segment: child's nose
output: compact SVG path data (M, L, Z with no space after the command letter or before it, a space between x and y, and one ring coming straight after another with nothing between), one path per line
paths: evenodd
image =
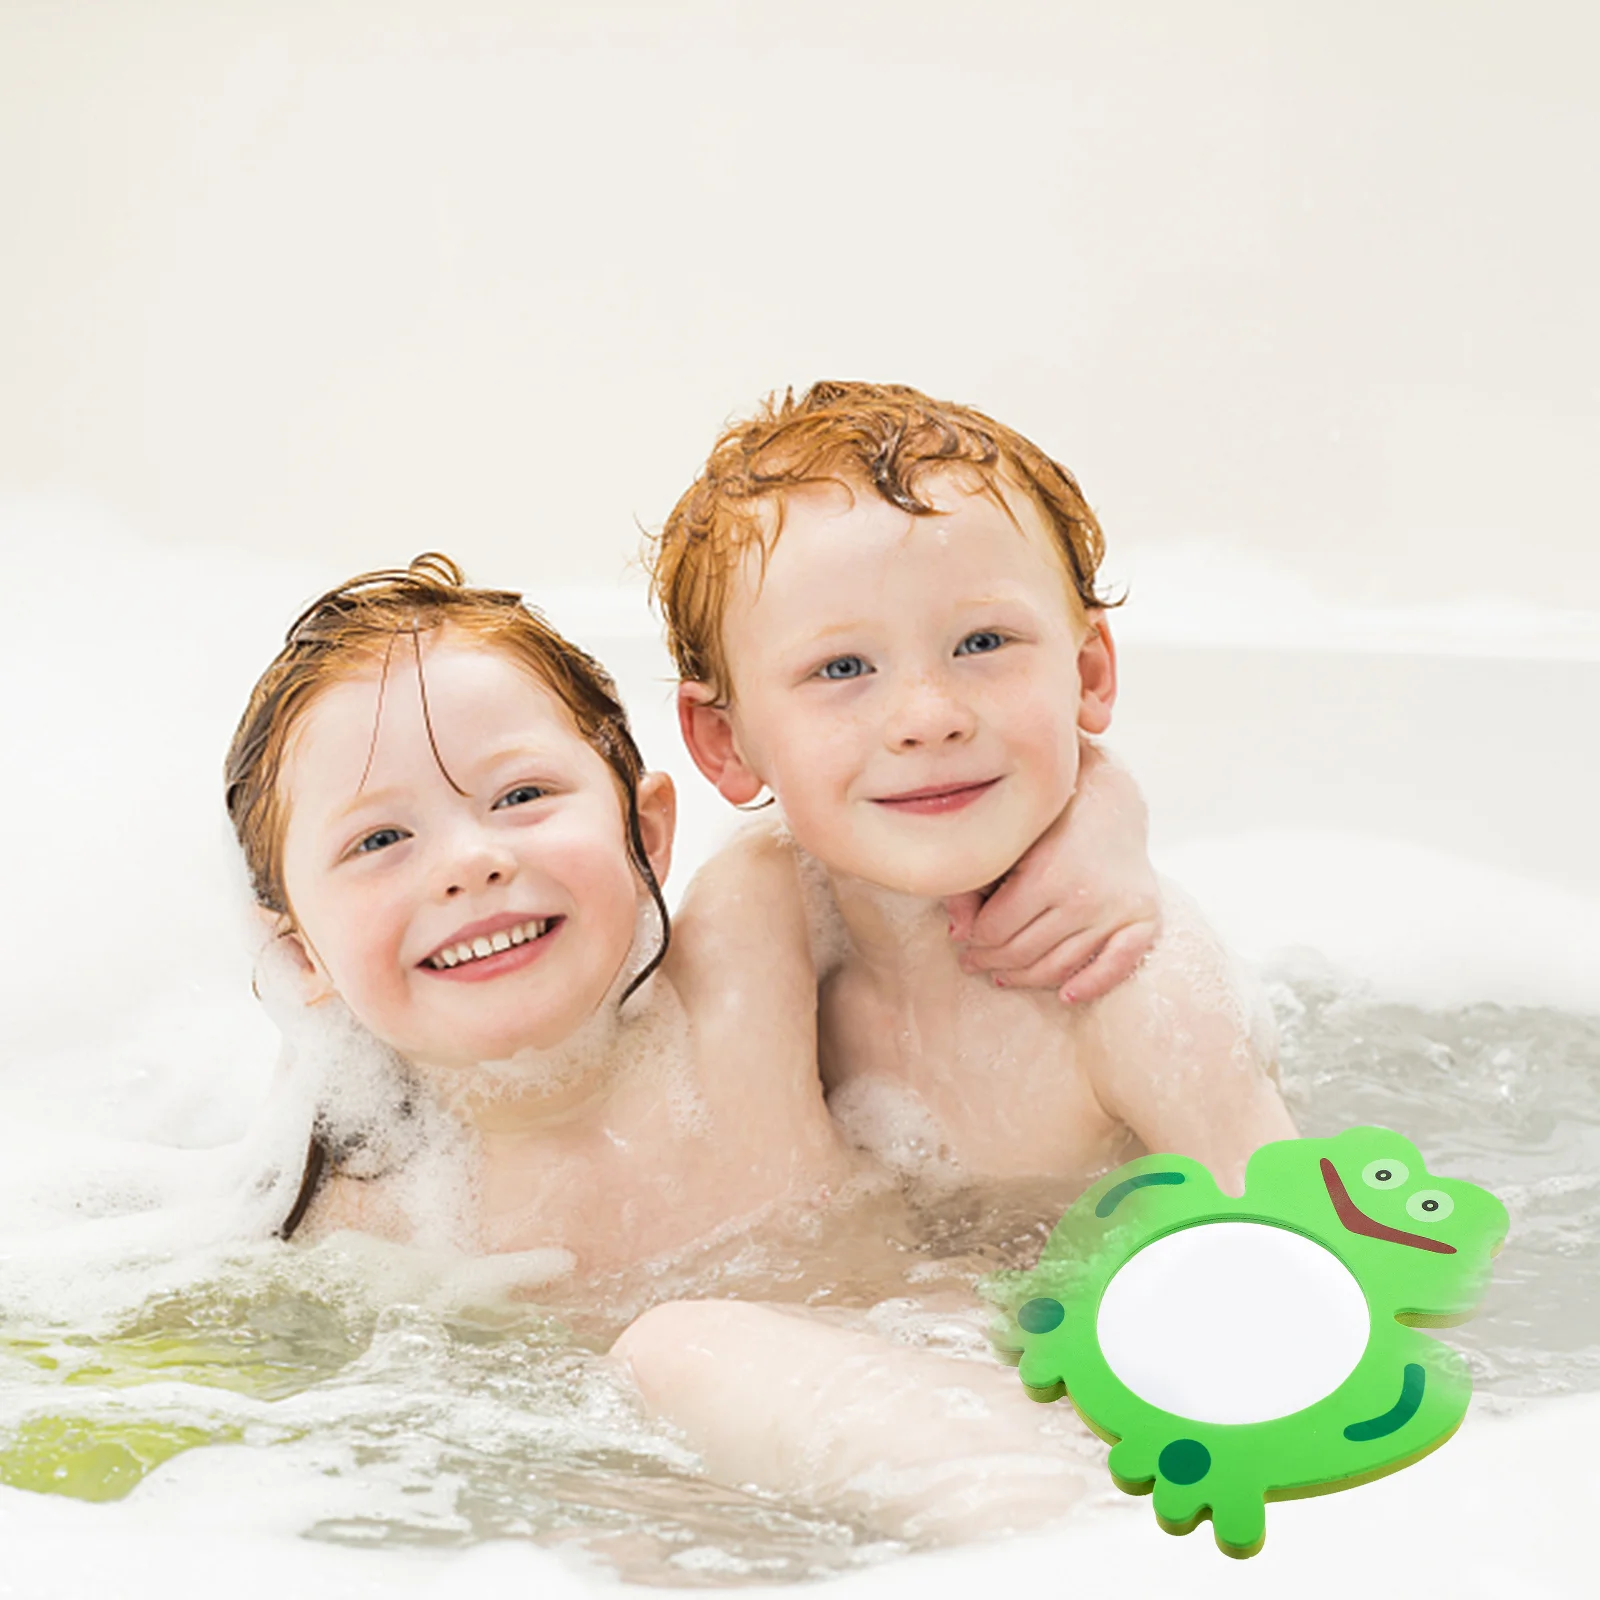
M976 727L976 719L967 703L938 680L924 677L907 684L893 704L887 729L888 743L896 749L911 749L963 742L971 737Z
M441 865L440 884L444 897L450 898L473 893L508 882L515 875L515 860L510 853L491 840L461 841Z

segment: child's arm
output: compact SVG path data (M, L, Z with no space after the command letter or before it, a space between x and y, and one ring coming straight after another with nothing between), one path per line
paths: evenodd
M947 901L953 938L968 945L961 964L968 972L988 974L1003 987L1057 989L1063 1002L1084 1004L1108 994L1136 971L1160 933L1161 904L1155 876L1146 855L1147 817L1142 797L1129 774L1088 741L1082 741L1079 784L1068 806L986 899L974 892Z
M817 980L805 903L793 847L770 826L746 827L697 870L674 917L671 942L663 970L673 984L691 1022L697 1070L718 1088L720 1102L738 1116L741 1105L754 1126L787 1126L796 1142L799 1165L827 1159L819 1148L839 1138L825 1110L817 1064Z
M728 1000L729 979L746 972L783 985L786 999L814 1014L817 976L795 851L774 823L765 819L745 826L697 869L675 914L667 965L681 991L702 992L707 1000Z
M1269 1022L1255 1020L1228 953L1187 898L1173 892L1167 900L1167 930L1134 980L1121 986L1083 1019L1094 1028L1087 1057L1097 1098L1106 1112L1126 1124L1150 1152L1182 1153L1205 1164L1225 1191L1241 1193L1248 1156L1262 1144L1298 1135L1279 1092Z
M975 1538L1039 1527L1066 1516L1095 1479L1093 1442L1066 1408L1041 1407L1026 1400L1013 1371L904 1346L794 1312L732 1301L669 1302L646 1313L618 1338L612 1353L637 1388L650 1415L679 1429L716 1480L781 1493L866 1522L879 1534L925 1541Z

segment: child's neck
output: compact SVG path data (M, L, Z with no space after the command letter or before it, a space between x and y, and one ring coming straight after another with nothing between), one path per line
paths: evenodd
M441 1108L483 1138L530 1135L572 1124L591 1116L602 1116L623 1065L617 1046L622 1025L615 1002L610 996L591 1018L560 1042L547 1048L525 1047L507 1060L481 1062L466 1071L413 1062L413 1068L432 1091Z
M929 980L948 983L950 971L959 971L956 954L949 937L949 916L941 899L906 894L823 868L849 945L848 959L884 988L905 989L924 986Z

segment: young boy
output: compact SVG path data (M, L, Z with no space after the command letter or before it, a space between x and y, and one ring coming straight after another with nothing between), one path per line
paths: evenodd
M959 1177L1050 1175L1079 1183L1145 1147L1193 1155L1235 1190L1254 1147L1295 1134L1222 948L1187 903L1167 892L1164 933L1135 975L1104 994L1148 918L1108 941L1101 927L1062 942L1075 923L1071 896L1044 873L1006 909L1013 935L987 957L993 980L952 944L948 902L957 899L963 930L975 902L1031 851L1082 860L1075 838L1127 810L1115 774L1086 740L1108 728L1116 691L1115 651L1095 581L1103 537L1072 476L1017 433L966 407L942 404L906 387L824 382L728 429L662 530L652 572L680 672L679 721L694 761L730 802L747 805L769 788L786 828L752 830L727 847L740 857L741 915L801 899L811 910L811 952L819 998L819 1057L831 1109L858 1140L901 1167L939 1163ZM1086 948L1102 962L1098 982L1074 995ZM1063 998L1095 1001L1064 1006L1035 987L1063 976Z

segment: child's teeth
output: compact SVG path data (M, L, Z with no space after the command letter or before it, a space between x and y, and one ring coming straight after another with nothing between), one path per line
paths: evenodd
M482 933L472 941L453 944L430 959L430 965L440 968L444 966L459 966L463 962L479 962L487 955L497 955L502 951L535 939L542 939L550 927L550 917L534 917L529 920L484 937Z
M551 919L532 919L527 922L489 936L480 936L469 942L463 942L440 951L430 962L437 968L448 968L488 956L541 937L548 931Z

